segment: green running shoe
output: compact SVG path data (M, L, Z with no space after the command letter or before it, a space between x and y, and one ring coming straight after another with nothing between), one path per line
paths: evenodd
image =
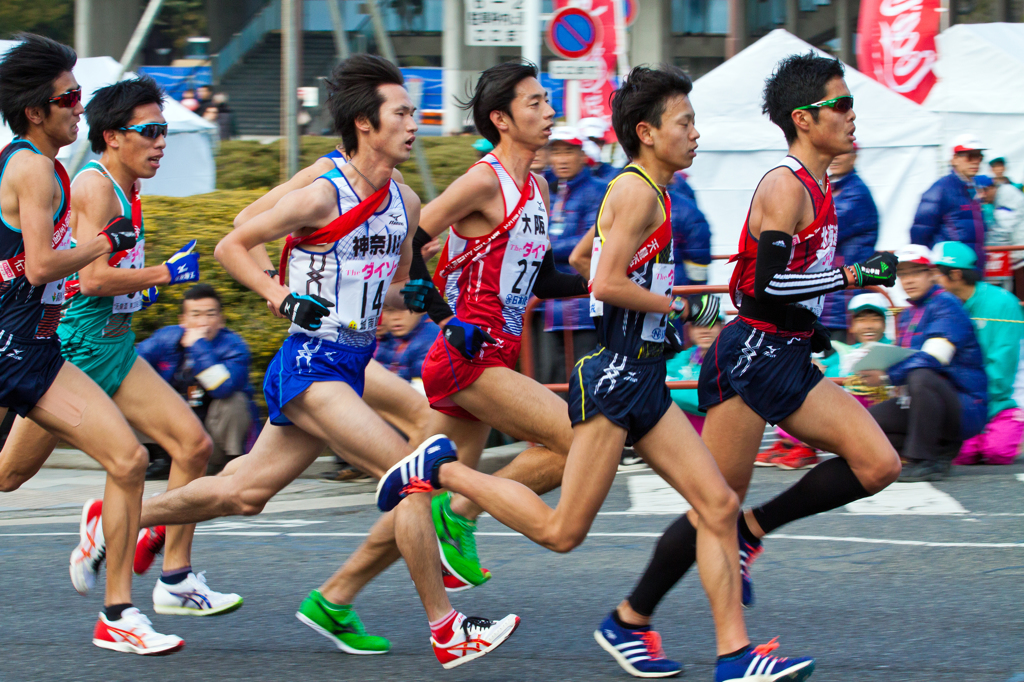
M445 492L432 498L432 515L439 543L441 560L445 571L456 580L445 580L446 588L450 591L457 591L481 585L492 577L490 572L481 568L476 549L475 538L476 523L453 512L451 508L451 493Z
M356 612L351 606L337 606L325 600L319 591L313 590L301 604L296 614L297 619L329 639L343 652L356 655L386 654L390 648L390 642L383 637L367 635L366 630Z

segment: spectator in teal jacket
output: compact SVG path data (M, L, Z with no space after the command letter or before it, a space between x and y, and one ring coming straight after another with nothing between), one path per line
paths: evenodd
M1021 341L1024 337L1024 319L1019 300L1007 290L978 280L974 267L976 259L973 249L959 242L941 242L935 246L933 257L938 269L938 282L942 287L962 301L966 311L971 318L983 354L985 370L988 378L988 420L982 433L965 441L953 464L1009 464L1016 458L1024 427L1024 412L1017 405L1013 397L1013 385L1018 366Z
M688 325L688 336L693 346L680 352L667 362L667 381L696 381L699 377L704 354L722 330L724 319L721 315L711 327L698 327L692 324ZM675 389L671 391L671 398L684 412L699 434L702 430L705 416L698 408L697 388L690 389Z

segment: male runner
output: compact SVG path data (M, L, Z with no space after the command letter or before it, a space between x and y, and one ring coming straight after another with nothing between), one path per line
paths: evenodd
M551 510L538 496L520 484L487 476L458 463L430 457L429 449L409 456L378 487L378 504L386 508L398 500L409 469L430 470L431 480L465 495L504 524L553 551L567 552L582 543L614 480L623 445L632 445L645 460L695 507L700 517L700 568L716 625L718 655L715 680L805 679L813 669L812 658L786 659L769 655L770 647L751 648L742 617L736 526L738 502L696 432L668 394L664 350L667 317L684 315L704 324L718 316L717 296L698 296L688 301L670 296L673 280L670 202L665 188L675 172L691 165L698 136L689 99L690 79L677 69L654 70L638 66L629 75L612 100L612 120L618 139L633 162L609 187L598 216L599 251L592 263L592 313L598 317L599 346L577 364L570 386L569 416L573 423L573 437L557 507ZM680 665L664 659L656 633L628 625L612 613L594 636L628 671L640 676L663 677L680 673Z
M708 411L702 436L731 487L744 499L766 422L776 424L806 443L840 456L813 467L797 484L770 501L740 515L739 525L744 605L753 603L748 567L762 550L761 537L789 522L833 509L880 491L899 477L900 461L876 422L854 398L823 376L810 360L811 351L829 347L827 332L818 322L824 295L843 288L894 284L897 260L888 252L842 268L832 268L838 224L826 170L833 157L853 150L855 128L852 96L843 78L841 62L808 54L783 59L765 85L763 111L782 129L789 144L789 155L764 177L755 192L741 239L730 291L740 317L726 326L707 354L699 379L700 409ZM697 535L692 514L683 515L665 531L644 574L631 595L617 607L618 616L632 625L647 626L658 603L695 561Z
M137 533L147 455L111 399L92 379L61 356L61 344L56 332L64 296L64 278L107 255L134 248L138 232L130 220L120 217L98 227L71 250L71 197L69 177L56 158L59 149L75 141L81 113L81 89L71 72L78 58L72 49L42 36L23 34L0 62L0 113L17 137L0 152L0 414L10 409L95 458L108 471L102 511L108 566L104 611L100 613L94 632L93 644L114 650L144 654L171 653L185 644L178 636L155 633L145 615L131 605L131 548ZM39 469L35 460L26 464L5 450L0 458L0 490L12 491ZM80 530L83 538L92 538L99 518L84 514Z
M101 155L100 160L88 162L72 181L71 228L76 241L92 239L109 221L121 217L133 222L139 231L136 247L86 265L66 287L67 301L58 331L63 357L88 374L113 400L130 424L162 446L173 459L168 488L176 488L204 474L213 444L189 406L135 351L131 316L145 306L152 287L198 281L198 254L193 252L194 240L161 265L145 267L145 234L139 192L141 179L155 176L166 144L167 124L162 114L163 93L153 79L142 77L122 81L97 90L86 108L92 150ZM169 528L169 549L164 559L163 573L152 592L156 613L183 615L217 615L241 607L242 597L216 593L191 568L190 552L194 526ZM0 457L9 458L25 480L35 473L56 446L59 439L29 420L17 418ZM84 596L93 586L101 560L93 535L102 534L102 524L87 524L89 534L71 556L71 577L76 590ZM199 374L197 379L212 389L226 378L226 369L216 365ZM99 518L103 503L91 500L85 504L84 518ZM148 566L135 565L135 572L141 574Z
M328 82L331 92L329 106L351 162L304 188L289 193L269 209L228 234L217 247L216 256L237 280L259 294L293 322L289 336L269 367L264 386L270 417L251 453L229 466L227 475L199 479L186 486L146 500L142 525L191 523L227 515L259 513L270 498L304 471L327 445L346 454L356 466L378 476L410 451L409 445L362 401L363 373L374 349L377 320L382 304L401 305L400 286L407 277L412 245L409 227L419 219L419 198L406 186L391 182L393 167L409 158L417 127L400 70L384 59L360 54L341 62ZM431 522L429 496L411 494L397 510L394 521L396 540L427 612L435 656L448 669L484 655L505 641L519 624L514 614L497 621L465 616L452 609L443 588L437 542ZM267 276L249 253L254 247L291 234L283 259L289 270L290 288ZM406 488L409 493L431 489L420 479ZM385 653L386 640L375 648L354 653ZM326 611L342 612L342 605L321 603ZM456 456L445 448L441 458Z

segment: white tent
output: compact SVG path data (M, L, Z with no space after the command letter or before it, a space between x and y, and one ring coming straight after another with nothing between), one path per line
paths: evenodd
M216 133L216 126L201 118L172 99L165 97L163 114L169 125L167 143L160 170L154 178L142 181L143 193L148 195L185 196L209 192L215 189L215 162L213 156L213 143ZM83 90L83 103L87 103L95 90L114 82L119 68L118 62L111 57L79 58L73 72ZM84 116L79 125L78 141L62 150L57 156L65 165L69 164L79 145L88 144L88 124ZM14 135L7 126L0 122L0 147L6 145ZM11 41L0 41L0 55L17 43ZM98 157L90 151L85 160Z
M925 107L940 114L943 122L944 157L951 155L949 146L959 133L973 133L988 149L987 157L1006 156L1011 176L1019 180L1024 164L1024 24L992 23L955 25L937 37L939 58L934 68L939 79L924 103Z
M815 48L779 28L696 81L690 97L696 113L696 123L700 136L696 160L687 175L711 227L713 254L734 254L751 199L759 179L788 153L783 132L760 111L763 83L780 60L791 54L804 53ZM845 79L854 96L859 153L857 170L871 190L881 216L878 248L893 248L909 242L909 230L921 195L939 175L940 118L847 65ZM731 267L717 260L712 265L710 282L726 283Z

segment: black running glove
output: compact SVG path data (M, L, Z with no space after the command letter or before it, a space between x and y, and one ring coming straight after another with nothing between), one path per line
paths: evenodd
M321 319L330 313L331 302L317 295L297 295L291 292L281 304L279 310L281 314L302 328L312 331L318 330L321 326Z
M848 283L860 288L873 285L891 287L895 285L898 258L893 254L888 252L878 252L861 263L856 263L851 266L855 273L855 281Z
M831 331L823 325L820 321L816 321L813 326L813 334L810 340L812 353L820 353L832 350L831 339Z
M115 253L132 249L137 243L138 234L130 219L123 216L120 216L111 220L102 231L103 236L107 238L111 246L111 253Z
M453 317L444 327L444 336L447 342L462 354L466 359L472 359L478 354L484 343L493 344L497 341L485 331L476 326Z

